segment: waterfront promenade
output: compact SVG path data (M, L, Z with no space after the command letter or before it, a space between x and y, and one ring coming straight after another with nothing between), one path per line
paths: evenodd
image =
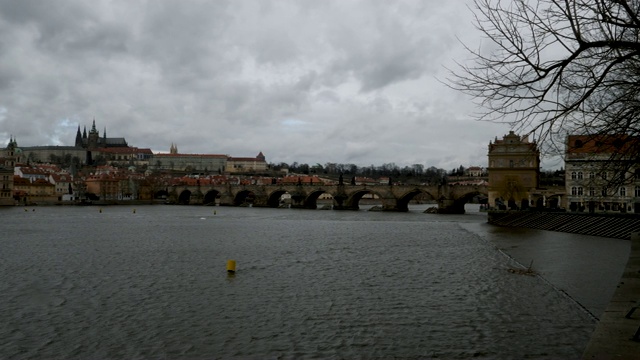
M588 345L583 355L583 359L595 359L599 360L614 359L640 359L640 233L634 233L631 237L632 244L628 261L617 288L607 308L601 317ZM629 314L633 307L637 307L633 313Z

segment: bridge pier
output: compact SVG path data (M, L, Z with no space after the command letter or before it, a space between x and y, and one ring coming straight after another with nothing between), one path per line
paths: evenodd
M438 202L438 214L465 214L464 203L459 203L454 200L446 199L440 199Z
M221 194L220 196L220 200L219 205L222 206L232 206L236 205L234 203L235 199L233 195L228 191L226 192Z
M354 204L351 198L345 193L344 185L340 185L337 194L333 198L333 203L332 210L359 210L359 207L357 203Z
M295 192L290 194L291 198L291 203L290 208L296 208L300 209L311 208L305 202L307 195L301 188L302 186L298 184Z

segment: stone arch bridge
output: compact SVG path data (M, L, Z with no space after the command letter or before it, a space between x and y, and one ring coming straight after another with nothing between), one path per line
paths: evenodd
M175 185L168 189L168 202L175 204L199 204L206 205L218 203L222 206L240 206L251 201L253 207L279 207L281 195L288 193L291 197L291 208L317 209L317 199L323 194L330 194L333 198L333 210L358 210L360 200L367 194L375 195L377 201L381 202L384 211L408 211L408 204L417 194L426 194L438 202L438 213L464 214L464 204L471 200L474 196L481 195L488 196L487 187L482 185L346 185L322 185L302 184L280 185L228 185L187 186Z

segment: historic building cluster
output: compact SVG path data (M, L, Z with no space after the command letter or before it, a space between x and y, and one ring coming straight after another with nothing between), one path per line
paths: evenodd
M539 151L536 142L511 132L501 139L497 138L489 144L488 153L489 195L489 206L500 209L526 209L531 207L556 209L561 208L571 211L606 212L608 211L640 213L640 167L616 156L624 148L638 143L639 139L624 135L570 135L566 137L565 157L565 181L562 187L540 187Z
M176 144L171 144L169 153L153 153L151 149L129 146L125 138L113 138L107 137L106 127L101 135L97 129L94 120L89 131L85 127L82 132L78 126L74 146L45 146L19 147L16 139L12 136L7 147L0 151L0 205L13 205L17 203L47 203L94 198L104 200L150 200L160 187L170 186L177 174L204 177L219 175L227 181L240 181L233 174L261 174L268 170L266 159L262 151L255 157L236 157L218 154L187 154L179 153ZM63 169L50 163L65 164ZM91 169L90 173L84 170Z
M264 175L269 169L263 152L254 157L235 157L219 154L190 154L180 153L176 144L171 144L168 153L154 153L149 149L130 146L124 138L107 138L106 129L100 135L94 120L90 130L78 128L74 146L49 146L19 147L16 139L12 136L7 146L0 154L0 205L78 201L99 199L103 201L152 200L172 186L183 184L265 184L299 182L312 184L324 181L314 177L273 177ZM562 186L540 186L540 153L536 141L510 131L500 139L496 138L488 143L488 167L471 167L466 170L466 180L449 179L451 184L471 185L476 184L488 185L488 207L498 209L513 209L544 208L594 212L607 211L640 213L640 167L636 169L632 163L617 167L615 155L626 147L638 142L637 138L621 135L603 135L593 136L571 135L567 137L565 156L565 180ZM352 181L361 184L391 183L391 179L367 179L354 177ZM50 164L65 164L63 168Z

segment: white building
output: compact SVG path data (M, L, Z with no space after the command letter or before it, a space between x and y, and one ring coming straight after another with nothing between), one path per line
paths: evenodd
M565 181L568 210L573 211L603 212L608 211L640 213L640 169L636 169L634 164L622 158L621 154L625 153L625 149L638 139L625 135L569 135L567 139L567 144L565 156Z

